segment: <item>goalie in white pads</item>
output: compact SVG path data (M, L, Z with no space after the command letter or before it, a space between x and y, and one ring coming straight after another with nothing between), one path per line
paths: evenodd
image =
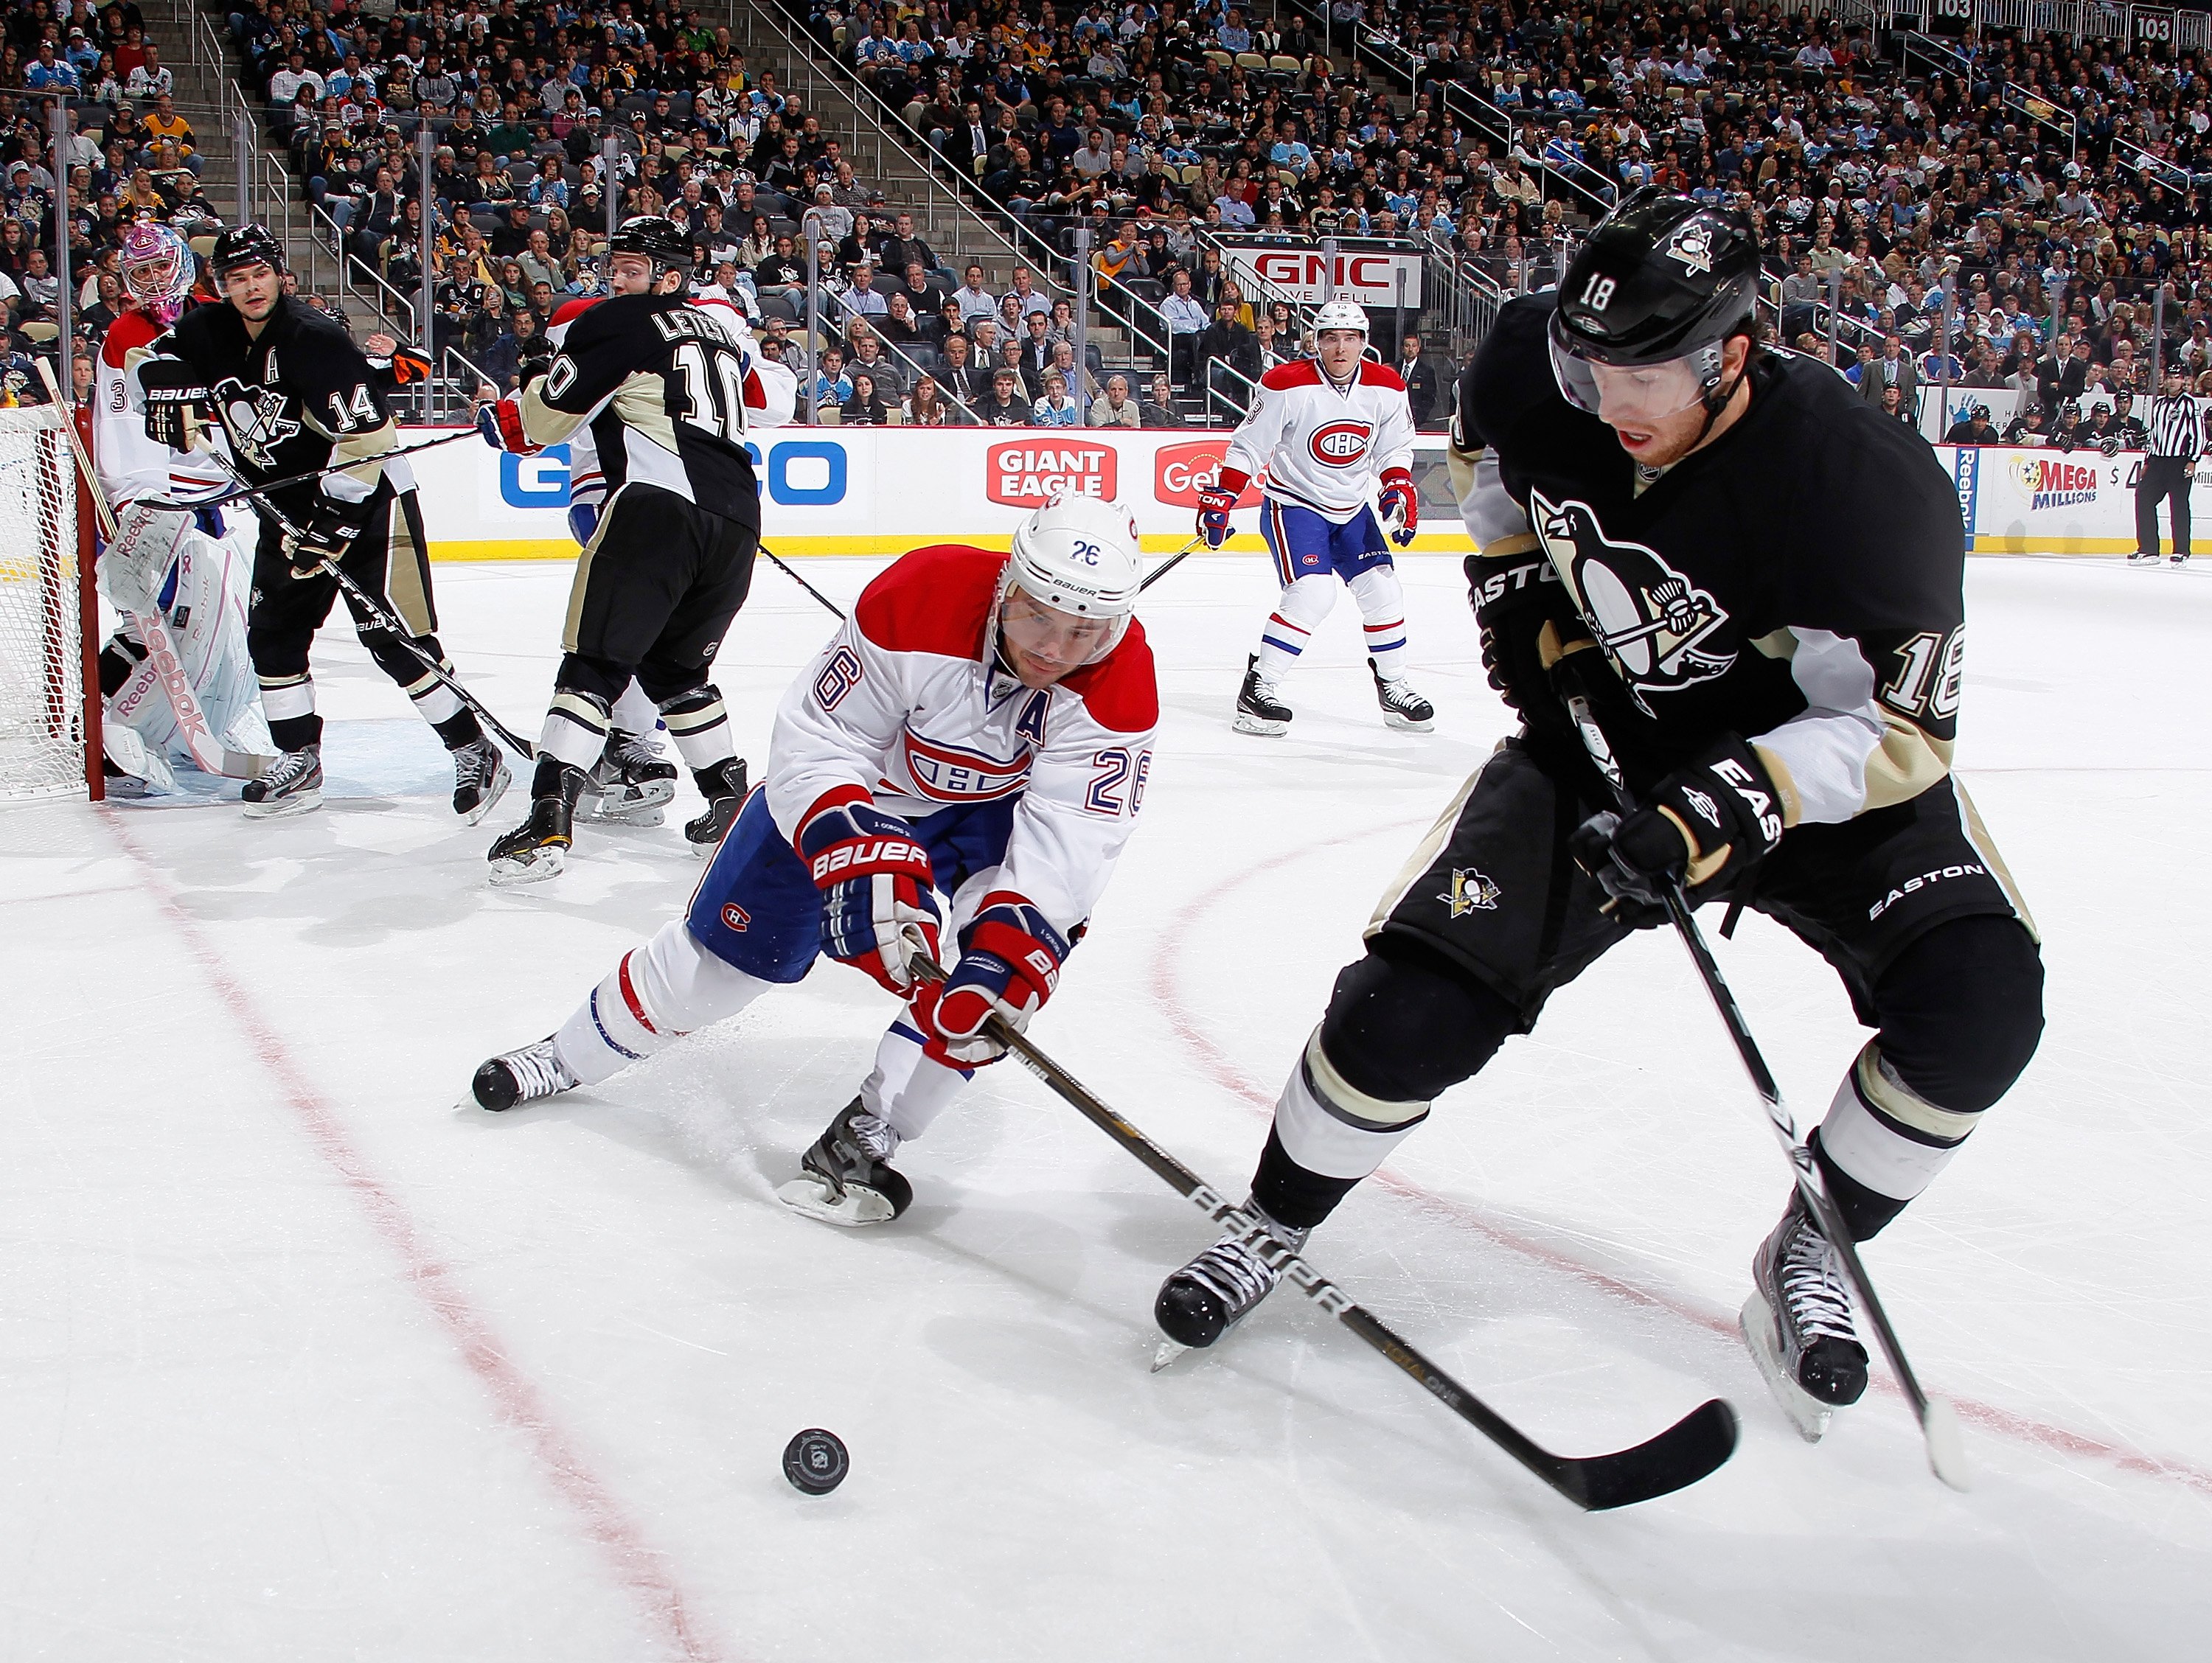
M953 543L915 549L867 586L848 621L787 693L775 722L765 785L751 794L684 914L623 957L552 1036L484 1062L473 1080L475 1100L491 1110L605 1080L691 1031L735 1015L775 986L799 981L823 952L864 972L905 1002L877 1048L874 1068L780 1193L799 1211L842 1224L883 1222L905 1211L912 1190L888 1161L903 1140L921 1136L976 1068L1003 1052L984 1030L994 1014L1020 1028L1046 1003L1134 824L1149 772L1158 701L1151 651L1133 613L1139 581L1137 530L1126 508L1070 495L1042 507L1017 531L1011 556ZM939 958L941 930L957 941L959 959L942 984L924 979L917 958Z
M1267 736L1285 733L1294 714L1280 696L1282 683L1335 604L1340 581L1349 589L1362 611L1370 669L1386 725L1413 731L1431 731L1435 712L1407 678L1406 608L1389 543L1409 544L1419 524L1418 498L1410 470L1414 429L1404 384L1394 370L1364 358L1369 322L1363 308L1349 300L1331 300L1318 309L1315 321L1317 358L1279 365L1264 374L1251 409L1232 437L1214 485L1202 491L1196 527L1211 549L1223 545L1238 496L1265 468L1261 525L1283 587L1240 689L1233 725L1240 731Z
M100 654L107 789L125 798L173 790L175 763L238 776L257 775L276 750L260 713L258 683L246 645L246 604L251 587L252 554L225 539L220 512L193 508L189 501L227 483L203 458L181 457L148 439L131 403L124 370L129 354L143 349L175 323L191 300L194 258L182 237L165 223L142 222L123 234L120 264L125 307L102 341L95 367L92 449L98 484L114 513L118 531L97 567L102 593L124 619Z

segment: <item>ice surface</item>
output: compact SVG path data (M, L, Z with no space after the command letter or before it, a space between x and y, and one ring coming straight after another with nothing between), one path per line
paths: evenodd
M1202 1220L1023 1072L999 1066L902 1162L921 1199L896 1226L845 1233L793 1217L771 1193L866 1070L887 998L835 965L606 1086L501 1119L455 1105L483 1056L546 1033L623 950L680 906L697 873L676 830L586 827L568 875L542 888L489 889L482 855L521 798L474 830L454 823L443 755L342 629L318 648L330 801L320 814L252 825L222 804L0 813L1 1073L0 1660L934 1660L2165 1659L2202 1654L2212 1572L2211 1098L2203 1075L2212 578L2101 562L1977 560L1968 574L1973 634L1960 766L2047 934L2051 1018L2040 1056L1960 1162L1867 1255L1923 1376L1960 1403L1980 1487L1962 1497L1936 1483L1896 1395L1879 1391L1808 1448L1768 1402L1732 1331L1751 1253L1787 1193L1770 1138L1679 946L1643 936L1558 998L1539 1031L1459 1091L1311 1243L1314 1262L1551 1448L1580 1454L1637 1441L1715 1393L1742 1411L1743 1447L1715 1478L1675 1497L1605 1516L1579 1515L1302 1301L1277 1297L1221 1353L1149 1375L1156 1284L1207 1237ZM1382 728L1346 604L1291 685L1297 726L1280 741L1231 734L1228 711L1273 586L1260 561L1194 558L1146 598L1166 708L1144 824L1036 1039L1212 1182L1242 1193L1275 1094L1378 892L1507 718L1483 682L1455 561L1406 561L1414 660L1441 716L1426 737ZM546 697L569 573L545 565L440 568L443 638L474 687L526 732ZM1814 956L1754 917L1720 955L1801 1119L1815 1120L1863 1035ZM757 764L774 701L831 621L765 564L716 671ZM844 1437L853 1476L820 1500L785 1483L779 1451L809 1424ZM876 564L814 560L808 578L849 599Z

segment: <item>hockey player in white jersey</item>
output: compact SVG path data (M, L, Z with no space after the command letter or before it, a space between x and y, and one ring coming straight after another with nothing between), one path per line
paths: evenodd
M191 499L220 490L228 481L204 458L179 455L147 438L125 385L125 361L173 325L191 299L195 259L183 238L167 224L143 221L125 231L119 252L125 307L102 340L96 363L91 447L99 485L117 520L117 535L97 567L101 592L123 619L100 653L106 787L112 795L131 797L173 790L175 764L244 776L255 772L276 750L260 713L258 682L246 648L246 604L252 580L252 549L226 540L220 511L193 508Z
M793 684L777 713L764 786L751 794L684 914L623 957L550 1037L483 1063L472 1083L477 1102L495 1111L607 1078L694 1030L737 1014L775 985L799 981L823 952L863 972L904 1002L878 1047L873 1070L780 1193L799 1211L840 1224L880 1223L905 1211L912 1189L888 1161L902 1140L920 1137L976 1068L1002 1053L984 1029L994 1014L1020 1028L1044 1004L1134 825L1149 774L1158 701L1151 651L1133 614L1139 582L1137 529L1127 509L1084 495L1050 501L1017 531L1011 556L959 544L916 549L868 585L847 622ZM959 959L942 984L924 978L916 960L940 958L941 934L957 943Z
M1339 581L1350 589L1362 612L1370 666L1385 724L1414 732L1431 730L1435 711L1407 679L1405 606L1389 542L1409 544L1418 525L1418 499L1410 470L1414 429L1404 384L1394 370L1364 358L1369 322L1363 308L1350 300L1331 300L1318 309L1315 321L1317 358L1279 365L1264 374L1252 407L1231 439L1216 483L1201 493L1197 529L1211 549L1222 546L1239 495L1265 469L1261 525L1283 586L1238 695L1233 725L1240 731L1267 736L1285 733L1294 714L1280 696L1282 683L1335 604Z

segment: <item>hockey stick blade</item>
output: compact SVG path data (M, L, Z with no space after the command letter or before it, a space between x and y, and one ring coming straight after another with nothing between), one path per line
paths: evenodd
M1732 1408L1722 1399L1711 1399L1656 1436L1628 1450L1584 1457L1562 1456L1543 1448L1346 1294L1102 1101L1000 1017L993 1017L988 1030L1052 1090L1212 1219L1255 1236L1270 1260L1295 1287L1562 1496L1586 1511L1606 1510L1659 1497L1702 1479L1726 1461L1735 1448L1739 1423ZM921 973L941 980L943 970L923 961Z

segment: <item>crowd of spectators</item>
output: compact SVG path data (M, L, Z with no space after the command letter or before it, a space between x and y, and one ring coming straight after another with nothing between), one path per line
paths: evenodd
M436 336L504 382L535 352L562 300L598 292L610 191L617 215L665 211L692 231L702 284L762 316L769 351L788 352L810 270L820 279L838 358L817 367L818 399L844 419L1085 423L1175 415L1178 392L1238 388L1303 348L1295 316L1243 293L1220 258L1224 236L1373 236L1413 242L1477 282L1510 290L1553 280L1583 226L1622 191L1649 181L1747 209L1765 248L1775 339L1824 357L1907 418L1923 388L2009 390L2022 433L2060 433L2123 391L2142 395L2154 351L2212 393L2212 264L2202 190L2212 187L2212 118L2194 54L2008 33L1926 51L1906 64L1869 27L1754 3L1384 5L1251 9L1200 0L814 0L804 20L991 210L1039 235L1040 263L1079 220L1092 226L1101 307L1140 295L1166 338L1164 386L1143 373L1113 379L1027 271L1006 293L947 264L844 153L840 137L699 12L624 0L438 0L381 15L293 0L238 0L228 27L336 250L407 297L431 263ZM217 224L198 180L197 139L136 5L33 0L8 12L0 112L9 133L0 203L0 288L15 355L40 343L54 215L65 215L88 325L112 307L113 241L131 218L151 213L201 236ZM66 156L49 154L40 94L71 100ZM1377 344L1431 385L1437 369L1386 337ZM434 139L426 182L415 140L426 122Z

